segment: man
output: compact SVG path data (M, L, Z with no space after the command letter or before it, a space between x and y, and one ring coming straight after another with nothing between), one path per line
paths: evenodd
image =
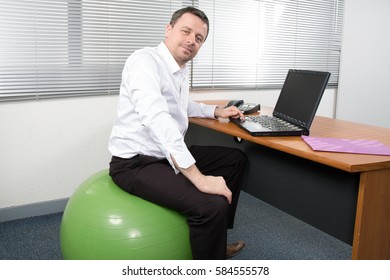
M118 115L113 127L109 143L109 150L113 156L110 165L110 174L116 184L126 191L159 205L173 209L186 215L190 231L190 241L194 259L223 259L233 256L245 246L242 241L226 246L227 228L232 228L246 162L246 156L241 150L223 147L206 147L194 146L188 149L184 142L184 135L188 127L188 116L212 118L244 117L236 107L222 108L212 105L200 104L189 100L189 88L187 62L194 58L207 37L209 29L209 22L204 12L192 7L186 7L175 12L166 28L164 41L157 48L144 48L133 53L127 60L123 70L118 107Z

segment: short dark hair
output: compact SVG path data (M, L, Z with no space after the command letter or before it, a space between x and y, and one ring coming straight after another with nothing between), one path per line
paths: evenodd
M194 7L190 6L189 6L181 9L180 9L173 13L173 14L170 21L170 25L173 26L182 15L186 13L190 13L200 18L207 26L207 32L205 40L207 38L209 31L209 20L205 13L202 11Z

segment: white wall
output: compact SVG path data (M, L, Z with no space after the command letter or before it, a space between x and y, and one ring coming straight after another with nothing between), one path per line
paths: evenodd
M211 92L196 91L192 92L191 97L192 99L197 101L202 100L218 100L243 99L247 102L255 103L259 103L264 106L274 107L280 92L280 90L242 90L238 91L226 90L220 90ZM327 89L324 93L321 102L317 111L317 115L329 117L334 117L335 113L335 109L334 105L335 103L336 89Z
M90 175L108 166L109 156L107 149L107 141L114 116L117 97L94 97L69 99L0 103L0 208L22 205L38 202L55 200L69 197L80 183Z
M117 96L105 96L68 99L0 103L0 209L66 198L70 197L73 192L87 177L100 170L107 168L110 157L107 150L107 143L116 108ZM368 74L374 83L366 82L373 90L368 92L366 84L363 91L350 82L352 74L359 72L357 66L367 69L365 65L355 63L362 58L362 50L355 51L357 36L345 35L345 46L343 50L343 60L340 85L342 85L337 110L340 117L358 121L361 113L368 111L367 105L373 104L374 109L389 104L389 97L383 94L384 85L377 76ZM274 106L279 91L218 91L213 93L196 92L191 94L193 100L211 99L231 99L242 98L249 102L258 102L263 105ZM353 18L365 19L362 14L369 10L365 1L348 1L347 6L346 33L359 33L363 32ZM384 18L384 1L375 0L366 3L378 2L372 15L373 23L367 31L372 38L388 36L384 29L390 22ZM327 90L318 111L318 115L333 116L335 90ZM385 63L376 67L382 66L382 70L389 73L385 68L389 63L387 51L382 47L366 44L363 47L373 51L375 59L386 59ZM389 110L384 110L383 114L369 120L374 124L385 126L389 118ZM355 92L362 92L366 94L364 98L355 98ZM368 58L362 62L373 65ZM379 19L374 18L376 13L380 14ZM353 109L348 106L353 101ZM360 75L355 81L362 80ZM382 53L376 54L379 49ZM359 27L355 30L355 24ZM374 70L370 69L366 73Z
M88 177L98 171L107 168L110 158L107 148L108 139L116 112L117 96L92 97L0 103L0 209L10 207L61 199L70 197L76 188ZM251 102L258 102L264 105L273 106L277 97L278 92L274 91L263 93L256 91L228 91L230 92L196 93L192 94L193 100L210 99L232 99L243 98ZM324 99L324 114L332 115L333 94L331 90Z
M240 90L236 90L226 91L221 90L219 91L208 92L198 91L192 92L191 96L192 100L213 100L224 99L228 100L233 99L243 99L247 102L255 103L259 103L263 106L274 107L279 96L280 90L248 90L244 91ZM327 89L325 91L320 104L317 111L317 115L322 116L333 118L335 114L335 110L334 106L335 102L335 98L337 90L335 89Z
M339 85L336 117L342 119L390 128L390 112L389 108L390 102L390 29L390 1L386 0L346 0L346 6L341 61L340 81Z

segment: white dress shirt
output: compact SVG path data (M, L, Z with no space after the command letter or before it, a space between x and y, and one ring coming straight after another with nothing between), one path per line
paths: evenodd
M139 154L153 156L157 158L166 158L170 163L173 169L178 173L171 159L172 155L180 168L187 168L196 162L184 142L184 136L188 127L188 117L197 117L214 118L215 105L207 105L194 102L189 99L189 82L187 66L181 69L163 42L158 47L154 48L147 47L136 51L128 58L123 69L118 104L117 117L114 123L109 142L109 150L112 155L123 158L130 158Z

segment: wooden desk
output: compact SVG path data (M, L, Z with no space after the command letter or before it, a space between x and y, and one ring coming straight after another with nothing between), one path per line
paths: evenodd
M300 137L253 137L224 119L217 120L207 119L191 118L190 123L241 138L245 140L301 158L350 173L359 174L358 190L353 234L352 251L352 259L390 259L390 156L381 156L323 152L313 152ZM317 116L312 124L310 136L321 137L331 137L355 139L374 139L390 146L390 129L371 126ZM226 105L227 101L220 100L203 102L210 104ZM271 108L262 108L261 114L268 114L272 112Z

